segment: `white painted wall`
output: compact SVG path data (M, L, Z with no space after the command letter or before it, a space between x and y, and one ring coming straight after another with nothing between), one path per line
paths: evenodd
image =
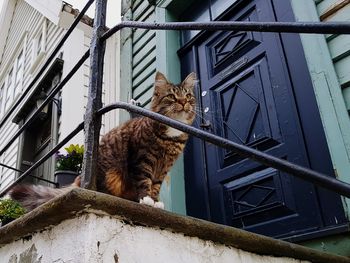
M36 234L29 240L20 240L0 247L0 257L3 262L39 262L43 263L62 262L87 263L110 262L127 263L131 262L174 263L184 262L195 263L207 263L211 262L230 263L291 263L308 262L293 259L259 255L209 241L205 241L195 237L190 237L168 231L153 228L126 224L121 220L105 215L86 214L71 220L67 220L52 228Z
M85 70L85 63L62 89L62 113L60 117L60 122L59 136L60 140L66 137L79 123L83 121L85 100L84 97L86 87L84 85L84 74L88 74ZM63 76L67 75L78 61L88 49L84 45L84 31L77 30L68 38L63 48L63 59L64 61ZM71 143L78 143L80 144L84 141L82 132L80 133L72 139Z

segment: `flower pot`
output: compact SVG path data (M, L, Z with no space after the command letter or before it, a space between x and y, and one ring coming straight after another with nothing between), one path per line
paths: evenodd
M78 172L66 170L59 170L55 171L55 181L59 184L58 187L61 187L69 185L73 183L75 179L79 174Z

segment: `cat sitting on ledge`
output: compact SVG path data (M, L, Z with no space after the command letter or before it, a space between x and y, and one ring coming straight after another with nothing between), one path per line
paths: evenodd
M114 128L102 137L99 148L96 183L97 191L134 201L159 208L164 208L164 204L158 200L161 185L165 177L176 160L183 151L188 135L178 130L146 117L132 119L118 127ZM193 72L188 75L183 82L177 85L171 84L162 73L156 72L154 88L151 104L152 111L182 122L191 125L195 117L196 100L194 94L196 76ZM78 177L72 185L64 188L56 189L43 186L29 185L16 185L10 193L11 198L18 201L29 211L57 196L67 192L73 188L80 187L80 177Z

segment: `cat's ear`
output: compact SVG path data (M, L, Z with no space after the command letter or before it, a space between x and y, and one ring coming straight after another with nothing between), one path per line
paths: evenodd
M196 80L196 73L193 72L189 74L182 83L181 85L184 87L190 88L194 88Z
M168 80L166 78L161 72L157 71L155 78L155 87L157 88L161 88L165 87L168 83Z

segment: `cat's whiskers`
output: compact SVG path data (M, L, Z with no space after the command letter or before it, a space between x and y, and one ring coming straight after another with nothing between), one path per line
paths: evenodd
M171 104L169 108L164 114L164 116L171 117L169 114L169 113L173 112L171 113L175 113L174 108L175 110L175 106L173 103L172 106Z
M217 113L219 113L219 110L215 111L202 112L199 108L194 108L193 111L194 113L198 118L195 119L196 124L199 126L203 123L207 123L208 120L212 121L217 125L222 126L222 124L224 121L224 119L222 115ZM206 116L210 117L208 118L204 117ZM200 122L198 121L202 121L202 123L198 123ZM205 116L202 116L203 115Z

